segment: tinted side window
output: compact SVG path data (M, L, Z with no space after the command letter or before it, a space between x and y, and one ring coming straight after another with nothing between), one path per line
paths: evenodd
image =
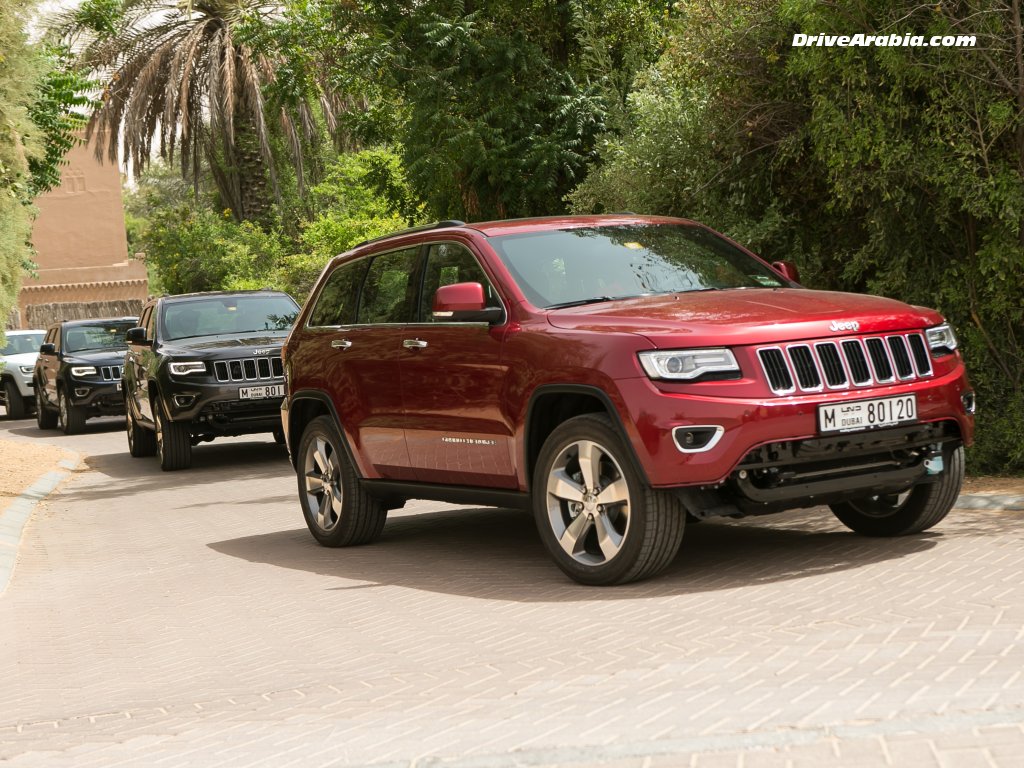
M356 312L359 289L365 275L369 260L364 259L359 261L345 264L337 268L328 278L309 317L308 326L315 327L350 325L356 322Z
M415 284L413 279L419 248L412 248L375 257L371 263L361 294L357 322L365 324L411 322L414 316Z
M478 282L484 286L487 307L501 308L501 304L496 292L491 285L482 268L468 249L458 244L444 243L430 246L425 267L424 284L420 305L419 322L432 322L432 310L434 293L441 286L465 282Z

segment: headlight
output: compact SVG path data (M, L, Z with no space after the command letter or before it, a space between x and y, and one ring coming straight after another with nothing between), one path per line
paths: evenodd
M26 375L30 375L34 373L34 366L19 366L21 372Z
M95 366L76 366L71 368L71 372L72 376L78 377L91 376L96 375L97 372Z
M682 380L692 380L709 373L722 372L739 372L740 369L730 349L695 349L691 350L644 351L639 353L639 359L647 375L653 379Z
M952 328L949 324L943 324L926 330L926 336L930 348L933 352L944 353L949 353L957 348L958 343Z
M205 362L199 361L193 361L191 362L173 362L169 364L170 373L174 375L186 375L194 373L203 373L207 370Z

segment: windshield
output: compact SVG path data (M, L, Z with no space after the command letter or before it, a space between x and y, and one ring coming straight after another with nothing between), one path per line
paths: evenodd
M273 331L285 331L290 328L298 312L297 304L286 293L277 295L209 296L182 301L169 302L165 306L162 319L165 339L174 340L191 337L230 334L261 333Z
M125 335L127 330L135 326L135 321L124 321L71 326L64 328L62 350L67 353L72 353L93 350L119 350L126 349Z
M38 352L39 347L42 343L45 333L39 331L38 333L18 334L17 335L9 334L6 337L6 346L0 347L0 356L6 356Z
M766 266L708 230L698 226L670 224L632 224L544 231L493 237L490 242L511 272L527 299L536 306L545 308L654 294L753 287L785 287L787 283Z

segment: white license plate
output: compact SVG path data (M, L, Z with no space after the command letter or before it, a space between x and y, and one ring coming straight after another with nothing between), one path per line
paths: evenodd
M285 393L285 388L283 384L272 385L245 387L239 389L239 399L264 399L278 397L283 397Z
M901 396L818 406L818 425L820 433L843 432L869 429L890 426L902 423L915 421L917 417L916 400L914 395Z
M117 380L115 383L115 387L116 391L121 391L122 389L122 384L121 380Z

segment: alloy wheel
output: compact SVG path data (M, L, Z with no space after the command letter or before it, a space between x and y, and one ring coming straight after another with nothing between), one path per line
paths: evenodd
M607 563L619 554L630 528L631 509L629 488L618 461L606 448L591 440L579 440L563 448L551 465L546 488L546 503L549 524L561 548L579 563L592 566Z
M305 478L305 503L318 528L325 532L332 530L338 523L342 513L343 492L341 482L341 466L337 450L333 444L320 436L318 436L307 445L303 461L303 470Z

